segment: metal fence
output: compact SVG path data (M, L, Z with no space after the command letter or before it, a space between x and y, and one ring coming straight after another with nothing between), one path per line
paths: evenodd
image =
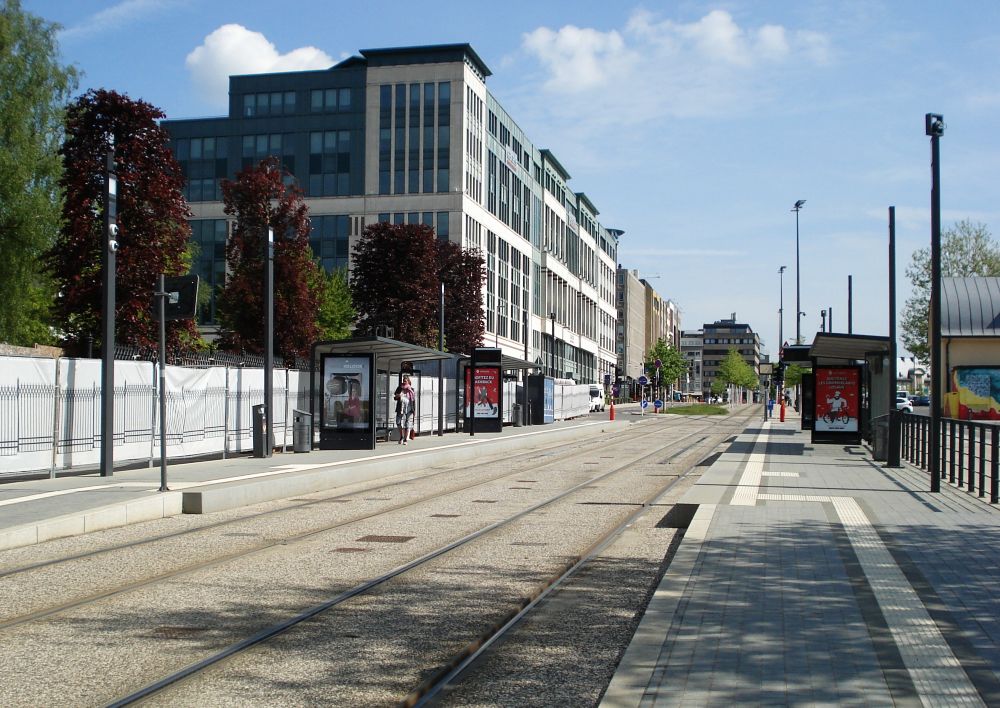
M947 418L941 420L938 469L941 479L982 498L988 494L991 503L1000 503L1000 425ZM930 466L930 438L931 434L930 417L903 413L901 428L901 458L922 469L928 470Z

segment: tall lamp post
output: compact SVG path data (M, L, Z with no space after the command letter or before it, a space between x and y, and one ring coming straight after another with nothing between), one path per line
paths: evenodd
M783 334L783 274L787 267L783 265L779 267L779 333L778 342L779 350L783 347L784 343Z
M800 322L800 318L803 313L801 312L800 291L800 267L799 244L799 212L807 200L801 199L796 201L791 211L794 211L796 215L796 308L797 312L796 321L796 345L802 344Z
M925 117L925 134L931 138L932 185L931 198L931 305L930 309L931 331L931 379L932 385L930 415L930 453L929 470L931 478L931 492L940 492L940 472L939 461L940 447L942 382L941 339L941 274L940 193L940 165L939 140L945 129L942 115L929 113Z
M105 158L104 215L103 223L105 242L102 279L103 298L102 305L102 395L101 402L102 414L100 468L100 476L113 476L114 408L115 309L116 297L116 252L118 248L118 233L116 205L117 179L114 149L114 137L110 135L108 151Z
M265 354L264 369L265 427L264 434L264 457L271 457L273 452L273 436L272 432L273 414L273 378L274 356L274 230L268 226L267 233L267 242L265 246L265 262L264 275L265 299L264 303L265 317L264 350Z

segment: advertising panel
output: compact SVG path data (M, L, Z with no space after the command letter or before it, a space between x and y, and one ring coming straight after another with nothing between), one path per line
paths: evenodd
M815 389L815 431L820 432L850 432L854 433L859 431L860 392L860 369L854 368L817 367L814 373Z
M500 408L499 402L500 380L500 370L496 367L480 367L475 368L474 384L470 385L470 378L472 374L471 368L466 368L466 391L465 412L466 418L471 415L469 408L469 395L471 391L475 407L475 419L498 419Z
M1000 420L1000 368L990 367L963 366L952 369L951 392L944 395L944 416L966 420Z
M553 423L555 419L555 383L553 378L545 377L543 387L543 423Z
M370 432L372 425L370 392L371 372L371 358L366 356L356 356L332 354L322 356L322 405L321 428L328 431L347 432Z

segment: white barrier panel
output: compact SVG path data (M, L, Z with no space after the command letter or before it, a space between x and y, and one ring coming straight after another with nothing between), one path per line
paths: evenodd
M57 398L55 394L56 362L51 359L0 357L0 474L29 469L49 469L53 463L53 448L56 428Z

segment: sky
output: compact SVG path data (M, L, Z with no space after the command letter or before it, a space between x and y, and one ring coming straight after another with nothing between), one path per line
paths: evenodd
M848 276L853 280L853 333L888 335L888 207L895 206L898 310L911 292L905 272L915 250L930 247L930 142L924 131L925 113L943 114L947 130L941 139L942 227L967 218L1000 235L1000 5L992 0L811 1L645 2L507 0L497 3L390 0L290 0L280 3L251 0L22 0L22 9L63 26L58 36L62 60L81 69L80 91L105 87L151 103L172 119L225 115L228 75L325 68L363 49L468 42L492 71L486 85L537 147L550 149L572 176L570 188L588 194L604 226L623 229L618 264L638 271L661 295L677 302L685 330L735 315L761 335L763 351L775 356L780 343L778 309L784 304L783 339L794 343L796 328L796 200L807 200L798 215L801 334L807 343L821 327L823 309L833 312L832 331L847 332Z

